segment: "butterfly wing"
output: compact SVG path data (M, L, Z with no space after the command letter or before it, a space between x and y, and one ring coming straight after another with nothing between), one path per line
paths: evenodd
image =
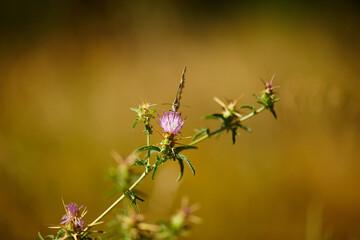
M182 91L184 87L185 77L186 67L184 67L184 68L179 85L177 92L176 97L172 105L172 110L173 112L177 112L180 106L180 103Z

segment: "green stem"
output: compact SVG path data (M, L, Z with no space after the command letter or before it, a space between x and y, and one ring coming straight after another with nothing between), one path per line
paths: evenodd
M221 128L215 131L205 135L200 138L197 139L193 141L189 144L191 146L196 144L208 138L213 135L218 133L226 129L226 127L221 127Z
M265 106L263 106L254 112L252 112L245 116L241 118L240 117L240 122L244 121L263 111L266 109Z
M107 209L96 219L84 229L84 233L94 225L96 224L106 215L118 204L125 198L125 194L123 194ZM133 190L152 170L154 168L150 166L150 149L148 152L148 156L146 165L146 169L142 174L137 180L128 190L129 191ZM150 146L150 134L147 134L147 146Z
M148 150L148 157L146 165L147 166L151 165L150 164L150 150ZM150 134L147 134L147 146L150 146Z
M94 225L96 224L106 215L119 203L125 198L125 194L123 194L107 209L96 219L84 229L84 233ZM137 180L128 190L129 191L133 190L147 175L152 171L153 167L150 167L150 154L148 153L147 165L146 169L142 174ZM191 146L196 144L210 137L211 136L216 134L226 129L226 127L222 127L217 130L208 134L207 134L196 140L195 140L189 144ZM239 119L240 122L244 121L265 110L265 106L263 106L254 112L252 112L245 116ZM147 135L147 146L151 145L150 144L150 135Z
M103 213L84 229L84 233L85 232L89 229L94 225L96 224L106 215L119 203L124 199L125 195L126 194L122 194L110 207L103 212ZM152 170L152 168L147 168L137 180L128 190L129 191L133 190Z
M195 145L200 142L201 142L210 137L226 129L226 127L222 127L217 130L208 134L205 135L200 138L197 139L193 141L188 145L192 146ZM252 112L245 116L239 119L240 122L244 121L263 111L266 109L263 105L262 107L257 110L254 112ZM231 127L233 125L232 123Z

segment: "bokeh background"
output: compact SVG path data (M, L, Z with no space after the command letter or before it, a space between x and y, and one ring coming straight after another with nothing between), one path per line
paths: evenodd
M87 206L89 211L84 221L90 222L115 199L105 197L112 184L106 178L107 170L116 165L110 154L112 149L125 156L146 143L141 128L131 129L135 114L128 109L146 100L157 104L157 110L168 109L173 100L183 67L188 66L181 110L187 119L183 132L184 136L192 135L195 128L206 127L217 128L217 123L201 117L221 110L212 98L236 98L242 95L241 104L256 104L251 93L259 93L263 88L260 78L267 80L275 73L275 85L282 86L276 91L281 100L277 105L278 121L267 112L247 121L247 125L253 129L252 133L243 132L233 146L229 135L223 135L218 139L213 138L199 145L200 149L188 153L198 174L194 177L187 168L182 182L176 183L178 165L171 162L160 170L156 180L147 179L139 187L148 201L140 206L148 221L153 222L160 218L166 218L179 206L182 195L189 196L191 203L199 203L202 208L195 214L203 218L203 223L193 227L190 239L360 239L360 156L359 152L360 114L360 7L357 1L236 1L69 1L27 1L17 0L1 2L0 10L0 225L1 239L36 239L38 230L44 235L54 232L47 228L50 224L58 224L63 213L61 197L67 202L73 201Z

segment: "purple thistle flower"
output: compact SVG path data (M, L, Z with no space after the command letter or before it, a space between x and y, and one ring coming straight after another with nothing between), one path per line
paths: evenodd
M70 223L73 228L79 230L77 229L82 229L84 226L84 222L82 219L86 212L84 209L84 211L81 215L79 210L83 208L83 206L77 207L79 206L75 203L71 203L65 206L65 208L66 214L63 215L61 225L67 225Z
M163 112L163 116L161 119L159 115L159 124L162 128L165 133L175 134L179 133L181 128L183 127L185 120L182 119L181 114L177 113L179 112L170 111L166 114L167 113Z

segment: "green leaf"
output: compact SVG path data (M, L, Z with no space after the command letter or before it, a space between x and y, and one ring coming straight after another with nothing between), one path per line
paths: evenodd
M133 130L140 121L139 119L136 119L133 124L132 126Z
M64 229L60 229L57 233L55 240L56 239L57 239L61 237L65 230Z
M125 191L125 195L129 198L131 202L129 208L132 205L134 205L136 208L139 213L140 211L139 207L138 205L136 201L136 200L140 200L140 201L144 202L145 200L136 195L133 191L129 190L126 193Z
M152 127L149 125L145 125L145 127L144 131L145 135L152 135L153 131L152 132Z
M146 162L139 158L131 165L134 166L145 166L146 164Z
M254 93L253 95L258 101L259 103L259 101L262 102L261 98L257 95Z
M140 213L140 209L137 203L136 202L136 201L132 202L131 202L130 206L133 205L134 205L138 212Z
M175 153L179 153L184 150L191 149L197 149L197 148L196 146L184 145L186 146L182 146L174 148Z
M40 240L44 240L45 239L41 236L40 232L38 232L38 236Z
M250 128L239 123L238 123L235 125L249 132L253 131L250 129Z
M38 238L39 236L40 240L51 239L55 239L54 235L48 235L44 237L41 236L40 232L38 232Z
M237 127L231 129L232 133L232 140L233 144L235 144L237 132Z
M141 107L139 104L139 108L131 108L129 109L139 114L141 114L141 110L140 107Z
M159 166L158 162L157 164L156 162L154 168L152 175L152 180L154 180L155 176L156 173Z
M203 129L197 130L196 131L196 132L192 139L192 141L196 140L198 137L204 134L209 134L209 129L201 128Z
M135 196L136 200L140 200L142 202L146 201L145 200L136 195Z
M277 116L274 109L272 108L270 108L270 111L273 115L276 120L277 118Z
M181 160L183 160L187 163L193 174L194 176L195 174L195 170L192 165L189 159L185 156L181 154L177 154L176 157Z
M136 150L136 153L139 152L151 150L158 152L160 152L161 149L160 148L153 145L149 145L151 146L145 146L140 148Z
M184 167L183 160L179 159L178 160L180 167L180 174L178 178L177 177L177 182L179 182L182 178L184 171Z
M221 114L216 113L216 114L209 115L204 117L204 119L224 119L223 115Z
M152 179L154 179L156 173L158 168L164 161L164 159L158 156L156 156L157 161L156 161L152 175Z
M280 100L280 98L276 98L272 100L272 103L274 103Z
M132 203L134 205L135 205L136 208L139 213L140 213L140 209L136 201L138 198L139 200L141 199L136 197ZM142 198L141 201L144 201Z

